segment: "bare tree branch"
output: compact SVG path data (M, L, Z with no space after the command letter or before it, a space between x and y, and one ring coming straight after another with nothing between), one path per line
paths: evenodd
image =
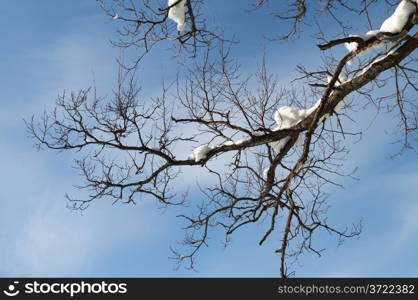
M190 29L182 34L177 33L167 21L168 8L161 2L115 0L113 7L101 0L100 5L110 17L118 13L118 18L124 25L119 35L132 40L117 42L120 47L137 47L143 50L132 67L135 71L143 55L152 49L153 45L167 39L180 43L188 53L200 53L196 60L187 65L187 73L170 86L163 86L159 97L143 100L132 71L121 68L118 86L111 99L99 98L94 88L58 97L55 109L39 118L34 117L26 121L29 134L34 138L39 148L44 147L56 150L76 150L80 156L74 163L86 183L78 188L89 191L87 199L75 199L68 196L70 208L76 210L86 209L92 201L103 198L132 203L141 197L153 198L163 205L183 205L187 199L176 196L180 191L175 185L185 166L202 167L212 179L210 184L200 187L203 197L195 215L179 215L187 223L184 243L188 252L172 247L173 258L194 268L196 254L207 242L213 228L224 229L227 242L232 234L244 226L259 223L265 226L260 238L260 246L279 230L281 234L277 251L280 255L280 276L285 277L291 275L289 260L294 259L306 251L320 255L322 250L313 243L314 234L324 231L337 235L339 241L360 235L362 223L340 230L327 223L327 204L324 186L328 184L341 185L335 179L339 176L352 176L340 172L347 151L342 141L348 136L359 135L344 130L340 118L350 119L348 113L339 112L348 97L357 95L368 105L373 105L381 112L384 103L388 110L398 112L403 148L411 147L409 139L417 132L418 116L416 98L418 71L416 58L412 55L418 47L418 33L408 36L416 22L416 14L411 17L401 33L393 34L383 32L367 40L357 37L344 37L319 46L323 51L341 43L356 42L359 47L338 60L329 52L318 70L310 71L302 66L298 66L304 86L298 90L280 86L277 79L267 71L265 58L256 74L242 74L239 64L231 58L231 44L208 29L198 10L204 1L187 0L187 21ZM298 0L279 3L279 13L274 14L282 20L291 21L291 28L284 38L289 38L297 33L308 14L318 10L339 20L336 11L343 9L362 16L368 16L368 10L376 1L361 0L357 6L346 1L328 0L323 7L313 9L306 1ZM278 127L272 116L284 104L310 111L305 117L290 126ZM389 47L374 56L359 60L355 67L349 69L347 63L364 51L383 42ZM389 95L375 96L374 90L391 83L394 89ZM199 144L205 146L206 151L200 157L184 155ZM253 2L255 11L267 7L268 0ZM289 10L281 10L282 5L286 5ZM341 20L341 28L348 29ZM348 78L341 80L346 71Z

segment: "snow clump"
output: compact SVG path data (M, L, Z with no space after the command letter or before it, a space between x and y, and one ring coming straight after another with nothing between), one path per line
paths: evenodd
M198 162L201 160L206 158L207 157L207 153L213 149L212 147L206 145L202 145L194 149L190 155L189 155L188 159L193 160L196 162Z

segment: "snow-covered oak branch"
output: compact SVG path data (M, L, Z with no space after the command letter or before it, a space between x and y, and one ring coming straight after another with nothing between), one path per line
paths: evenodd
M134 38L129 43L121 42L122 47L138 46L145 47L134 64L134 69L155 43L166 41L182 44L187 53L193 53L194 59L188 57L187 71L180 76L173 85L162 87L160 96L143 100L131 71L123 66L113 98L106 100L98 97L95 90L89 89L59 97L53 111L27 121L28 130L39 146L57 150L76 150L79 156L74 162L85 182L80 188L90 191L86 199L75 199L69 196L70 209L84 210L96 199L105 198L132 203L144 198L154 198L163 205L180 205L189 199L179 196L183 167L203 168L210 179L206 186L200 186L203 197L197 205L196 215L181 215L186 223L185 249L172 248L175 259L193 268L195 255L207 242L213 227L225 230L226 242L237 229L259 222L265 225L260 235L260 245L272 237L272 233L281 230L277 251L280 255L280 275L289 276L287 259L296 257L305 251L321 254L313 243L314 233L324 230L333 233L341 239L356 236L361 232L361 223L339 230L327 223L326 200L323 188L325 184L339 185L335 178L346 175L340 172L346 149L341 138L357 133L345 132L340 119L349 114L346 109L351 95L358 94L365 101L375 104L382 100L393 99L392 107L399 110L400 126L405 136L404 144L409 146L407 138L417 132L417 99L411 98L407 90L418 91L416 59L412 55L418 47L418 33L412 34L417 19L416 1L404 0L378 30L355 36L346 35L318 46L324 51L345 43L350 53L337 59L332 53L316 71L308 71L304 66L297 66L305 85L299 89L280 86L277 79L268 72L265 59L253 77L242 73L239 64L231 58L230 48L234 45L213 32L197 12L203 1L184 0L155 4L145 1L117 1L115 6L108 6L105 1L99 1L106 13L117 21L125 24L120 36ZM278 15L281 20L293 20L291 30L285 37L296 34L301 23L312 11L305 1L288 1L280 3L291 8L286 13ZM375 87L385 85L394 82L390 95L374 96ZM360 1L358 6L340 8L367 15L368 1ZM346 4L335 0L323 11L335 15L335 6ZM253 2L255 13L267 6L265 0ZM367 51L380 50L375 56L367 56ZM321 42L325 42L325 34L321 31Z

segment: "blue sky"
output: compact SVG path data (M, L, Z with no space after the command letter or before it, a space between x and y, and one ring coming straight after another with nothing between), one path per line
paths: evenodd
M58 0L23 1L16 0L3 3L3 14L0 20L0 33L3 38L0 62L2 71L0 75L1 100L0 121L0 178L2 185L0 192L0 276L133 276L137 277L220 276L278 276L278 257L273 253L274 245L259 248L260 226L250 227L236 234L229 247L223 249L221 235L214 232L209 248L203 249L198 258L198 272L181 269L175 272L169 248L182 238L181 222L175 216L179 209L160 210L153 202L141 202L135 206L99 201L81 215L66 210L65 192L74 191L72 185L81 182L71 165L74 153L37 152L32 146L33 142L28 137L22 120L51 107L60 92L89 87L95 80L99 93L107 95L116 81L116 58L120 51L110 46L109 40L113 35L112 21L104 16L93 0L72 1ZM349 240L341 247L336 247L336 241L325 234L318 237L318 245L327 249L321 258L306 254L295 267L297 276L416 276L418 272L416 256L418 249L418 202L416 190L418 179L418 165L416 153L408 152L396 159L387 158L398 149L389 143L395 138L384 132L393 128L394 121L390 115L381 115L367 130L373 111L350 112L361 128L365 129L363 140L352 146L345 169L360 167L356 175L360 180L343 179L344 189L329 187L330 199L330 222L343 226L363 218L365 227L361 238ZM315 67L319 54L310 37L287 44L266 42L262 37L282 29L273 20L261 14L252 15L236 9L229 1L221 7L211 9L211 13L228 28L228 33L237 32L242 44L234 52L243 64L244 70L253 70L266 49L270 70L276 73L283 84L288 84L294 73L295 64L306 62ZM175 62L169 59L172 52L161 49L149 57L139 75L145 94L157 93L162 79L170 78L176 73Z

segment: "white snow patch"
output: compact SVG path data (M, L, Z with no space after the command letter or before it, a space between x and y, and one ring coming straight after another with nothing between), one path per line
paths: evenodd
M370 47L366 48L362 51L357 54L357 56L363 56L367 54L372 50L381 48L385 46L385 42L381 42L375 44ZM352 37L359 37L366 41L380 33L380 31L378 30L372 30L365 33L367 34L361 35L349 35ZM351 52L356 51L358 47L358 43L356 42L352 42L350 43L345 43L345 46L349 52ZM347 64L352 64L352 60L351 60L347 62L349 63Z
M410 16L415 13L417 9L416 4L410 1L406 0L402 0L397 7L395 11L389 18L385 20L381 26L380 31L383 32L387 32L395 34L401 32L406 24Z
M274 117L275 120L278 125L273 131L277 131L283 129L287 129L292 127L302 121L312 113L320 105L320 99L314 106L308 109L297 109L289 106L285 106L281 107L275 112ZM268 143L278 154L287 143L291 137L286 137L274 142ZM302 142L302 138L299 136L295 144L299 144Z
M269 144L273 149L275 151L278 153L284 148L288 141L289 141L290 137L286 137L277 141L269 143Z
M261 130L255 130L257 131L253 131L252 134L255 136L261 136L265 134L265 132Z
M373 37L375 37L379 32L379 30L372 30L370 31L363 35L348 35L351 37L358 37L366 41ZM348 50L350 52L356 51L358 47L358 43L356 42L352 42L350 43L345 43L345 46Z
M240 145L249 140L247 139L241 139L237 141L234 141L231 140L224 142L224 145L229 146L236 145Z
M327 119L331 116L329 113L327 113L323 115L319 120L319 122L325 121Z
M337 81L336 82L334 86L339 86L344 83L348 81L348 76L344 73L340 73L340 74ZM332 76L328 75L327 76L327 82L330 83L332 79ZM318 103L315 105L319 105Z
M263 178L266 179L267 177L267 173L268 175L269 168L265 168L263 171Z
M390 52L383 56L372 61L369 65L362 69L363 70L359 73L359 77L360 76L364 74L372 67L377 63L387 58L388 56L393 54L395 50L396 49L394 49L390 51Z
M195 160L193 161L198 162L201 160L206 158L208 152L214 148L211 147L206 145L202 145L194 149L190 155L189 155L188 159Z
M339 77L336 83L335 82L335 86L339 86L344 83L348 81L348 76L344 73L340 73ZM345 98L339 102L334 109L335 112L338 113L346 106L346 102ZM320 118L320 122L326 119L331 115L328 114L326 114ZM327 76L327 79L328 83L330 82L332 78L331 76ZM317 103L318 105L320 104L318 103Z
M247 139L241 139L235 142L233 143L236 145L240 145L247 141Z
M179 32L183 32L185 27L185 8L186 0L181 0L178 4L170 8L168 15L168 17L177 23L177 29ZM178 0L168 0L168 6L174 5Z
M346 103L345 98L342 100L335 106L334 111L337 113L339 113L344 107L345 109Z
M358 46L358 43L356 42L347 42L345 43L344 44L344 45L349 52L353 52L357 50ZM350 35L350 37L353 37L353 35Z
M275 122L279 125L279 129L287 129L292 127L304 119L309 115L310 109L298 109L288 106L282 106L275 112L274 116Z
M417 12L417 0L402 0L397 7L394 13L381 24L380 30L374 30L370 31L363 35L351 35L349 36L359 37L366 41L380 33L389 33L396 34L401 32L407 23L411 15ZM361 56L365 55L372 50L384 47L387 42L383 41L374 45L365 49L356 55ZM352 42L350 43L345 43L345 46L349 52L357 51L358 47L358 42ZM347 64L352 64L351 59Z
M299 110L289 106L282 106L276 111L274 115L274 119L279 126L279 129L283 129L291 127L294 124L299 120Z
M310 113L314 112L319 106L321 102L321 99L319 99L311 109L310 107ZM321 117L320 118L318 121L320 123L324 121L325 120L331 116L329 115L331 114L327 113L325 114ZM300 137L299 137L297 142L300 142Z

